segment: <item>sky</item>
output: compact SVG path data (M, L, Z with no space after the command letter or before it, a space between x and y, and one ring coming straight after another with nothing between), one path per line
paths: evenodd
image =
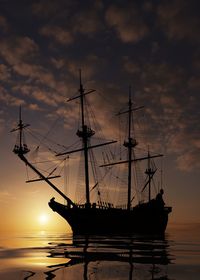
M78 70L82 69L83 86L88 89L95 89L97 93L90 98L96 103L98 120L109 135L114 131L108 128L108 119L127 103L129 85L131 85L135 103L145 107L145 114L151 135L149 141L152 146L161 149L165 156L164 165L164 179L166 187L165 197L167 204L173 207L173 212L170 216L170 223L181 223L200 222L199 184L200 178L200 112L199 108L200 100L200 39L199 35L200 25L200 4L198 0L144 1L111 1L107 0L81 1L52 0L28 1L0 0L0 164L0 208L2 214L0 224L0 230L65 229L67 224L47 207L49 199L56 194L44 184L26 184L26 168L12 152L16 136L9 131L17 125L19 106L22 105L24 121L39 131L47 133L49 129L59 117L64 120L59 128L65 128L65 134L58 134L57 138L70 143L71 132L77 111L74 103L69 111L66 99L75 95L79 84Z

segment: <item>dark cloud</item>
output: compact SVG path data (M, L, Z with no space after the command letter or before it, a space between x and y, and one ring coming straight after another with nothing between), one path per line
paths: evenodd
M0 16L0 29L3 34L8 32L9 30L9 25L5 17L1 15Z
M106 121L106 114L119 108L121 104L127 102L128 86L132 84L133 92L138 103L145 106L148 120L154 140L149 139L151 145L158 146L161 142L168 154L176 156L178 169L189 170L199 167L199 140L198 110L200 84L199 80L200 76L199 33L198 1L181 1L177 0L156 2L152 1L83 1L54 1L41 0L19 3L10 10L7 3L1 3L2 12L0 16L1 39L0 52L0 60L1 102L6 108L24 103L32 111L53 111L58 115L74 118L77 113L76 109L66 112L62 101L77 92L78 78L78 69L82 68L83 80L86 88L95 88L102 94L102 98L96 97L91 97L106 113L102 115L102 109L98 113L99 120L103 125ZM104 125L108 135L113 133ZM53 116L48 112L47 117ZM72 126L69 121L68 127Z
M77 1L68 1L62 0L56 1L40 0L38 1L32 1L31 0L32 4L31 8L33 13L34 14L41 18L46 19L51 19L52 21L57 20L61 17L66 16L67 16L68 12L68 10L74 6L76 6Z
M200 6L198 1L192 0L193 1L181 0L176 0L172 1L162 1L158 8L158 15L161 26L163 26L169 39L179 40L183 39L197 41L199 42L199 36L197 36L200 25L199 10Z
M40 30L40 34L50 38L51 39L55 40L57 42L62 45L67 45L73 43L74 40L72 34L68 31L63 29L63 28L57 26L45 25L47 26L43 26Z
M108 8L106 12L106 20L109 26L113 28L116 32L119 38L125 43L131 43L131 42L135 43L139 41L143 38L148 34L148 27L143 20L142 14L138 11L137 7L132 4L130 5L125 5L121 6L113 5Z

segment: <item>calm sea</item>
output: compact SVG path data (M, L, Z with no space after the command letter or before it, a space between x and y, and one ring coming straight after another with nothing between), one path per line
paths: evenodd
M128 236L124 237L120 236L111 237L105 236L96 236L90 237L78 236L74 237L70 234L64 233L41 232L17 234L1 234L0 243L0 279L5 280L31 279L29 280L54 279L58 280L65 279L75 280L84 279L117 280L132 279L136 280L159 279L183 280L187 279L196 280L200 280L200 225L189 225L169 226L167 232L164 237L148 236Z

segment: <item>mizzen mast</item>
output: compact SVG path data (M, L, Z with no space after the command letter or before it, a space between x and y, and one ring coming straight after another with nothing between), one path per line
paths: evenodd
M151 198L151 182L154 175L157 170L158 169L155 169L151 168L151 164L150 160L151 156L150 158L150 153L148 149L148 164L147 168L145 172L146 175L147 173L148 179L148 183L147 181L148 185L148 199L150 202Z
M128 112L128 141L124 141L124 145L128 150L128 188L127 205L127 210L130 210L131 208L131 194L132 176L132 152L133 148L137 145L137 143L135 139L131 137L132 119L132 106L133 104L131 98L131 87L129 87L129 95Z
M133 154L133 150L138 143L137 143L136 139L132 137L132 129L133 125L132 118L132 112L140 109L144 107L142 106L134 108L133 109L133 104L131 96L131 87L129 87L129 95L128 110L121 112L120 111L117 115L127 114L128 112L128 140L126 140L124 141L124 145L128 150L128 159L123 161L120 161L112 163L101 165L101 167L109 166L114 165L126 163L128 164L128 185L127 204L127 210L130 211L131 209L131 198L132 178L132 166L133 162L134 162L146 159L146 157L140 158L134 158Z

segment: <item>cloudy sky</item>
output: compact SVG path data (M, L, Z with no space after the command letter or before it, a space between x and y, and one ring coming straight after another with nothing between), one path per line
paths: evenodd
M166 200L174 209L171 220L178 222L199 222L200 208L199 204L200 190L199 186L200 150L200 93L200 39L199 35L200 25L200 3L196 0L147 1L143 0L123 1L96 0L92 1L48 0L28 1L0 0L0 119L1 167L0 200L2 211L6 213L6 219L3 223L3 228L17 228L21 219L25 221L32 215L32 208L36 207L38 214L49 209L45 208L49 199L53 194L43 186L43 190L25 184L25 169L12 152L12 148L15 143L15 136L9 132L16 124L20 104L23 106L23 116L34 127L47 130L57 118L65 116L68 120L62 125L71 130L71 120L74 116L72 111L66 112L66 99L74 95L78 85L78 69L82 69L85 88L95 88L98 94L93 99L102 111L97 113L101 123L105 123L108 112L114 113L127 102L128 88L131 84L136 104L145 105L145 113L152 132L160 140L156 143L165 154L165 184L167 185ZM16 210L16 215L9 209L12 204ZM36 203L38 196L42 199Z

